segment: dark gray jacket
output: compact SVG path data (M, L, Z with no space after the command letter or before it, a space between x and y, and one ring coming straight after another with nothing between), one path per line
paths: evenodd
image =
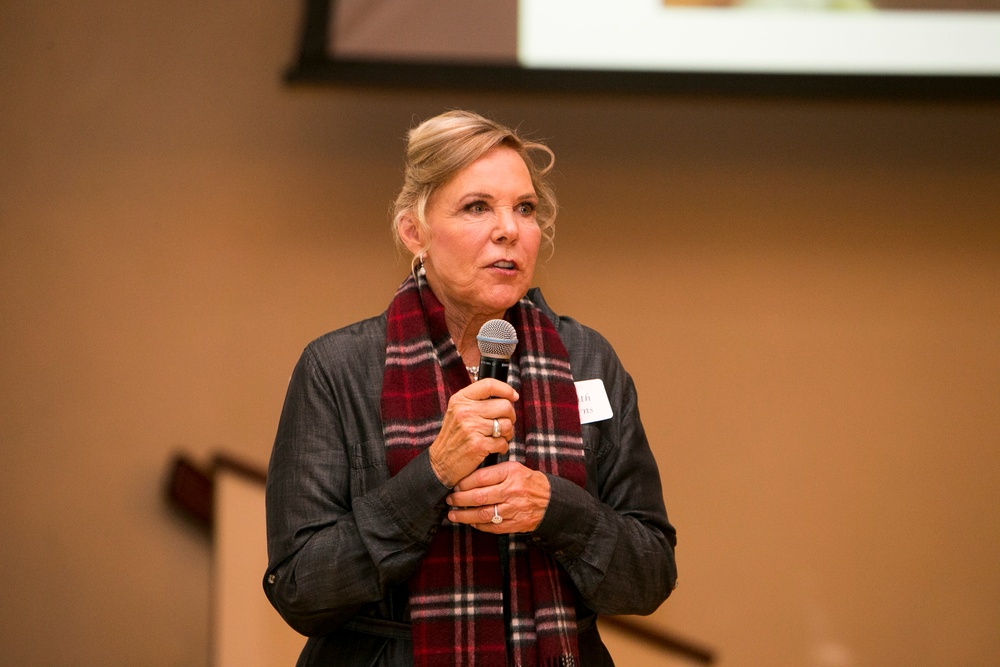
M282 412L266 480L268 564L263 583L267 597L292 628L310 637L298 664L412 665L409 625L405 623L406 582L420 562L445 509L444 498L449 492L433 474L426 451L391 478L386 467L380 409L384 364L386 314L329 333L307 345L293 373ZM612 419L582 426L587 468L586 489L551 475L550 506L531 539L554 556L575 583L583 664L610 664L593 623L596 614L649 614L671 593L676 581L675 532L666 515L658 470L639 418L635 387L609 343L598 333L569 318L556 316L535 289L528 295L552 320L569 353L574 380L603 379L614 413Z

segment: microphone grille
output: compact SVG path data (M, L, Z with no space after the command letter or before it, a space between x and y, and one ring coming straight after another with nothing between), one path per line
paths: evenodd
M477 339L481 355L491 357L509 359L513 353L517 343L516 332L512 324L502 319L494 319L486 322L480 329Z

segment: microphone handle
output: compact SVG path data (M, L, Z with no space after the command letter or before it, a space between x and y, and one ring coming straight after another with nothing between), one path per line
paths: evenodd
M497 379L503 382L507 382L510 360L505 358L481 356L478 379L489 378ZM498 462L498 456L495 454L490 454L483 462L482 467L494 465Z
M491 378L497 379L503 382L507 382L510 360L505 358L481 356L478 379Z

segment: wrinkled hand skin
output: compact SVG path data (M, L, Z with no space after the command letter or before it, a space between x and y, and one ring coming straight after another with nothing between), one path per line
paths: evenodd
M470 525L482 531L497 534L526 533L534 531L542 520L549 503L551 489L548 477L543 473L530 469L519 463L510 461L478 469L459 481L454 490L446 499L447 504L452 507L448 514L449 521ZM494 504L503 521L499 523L492 523Z
M459 481L468 476L491 454L505 454L508 450L508 440L513 437L515 417L514 404L519 397L516 391L508 384L495 379L483 379L468 386L452 395L449 400L440 431L429 449L430 462L434 472L443 485L450 488L455 487ZM494 418L500 422L500 437L492 438Z

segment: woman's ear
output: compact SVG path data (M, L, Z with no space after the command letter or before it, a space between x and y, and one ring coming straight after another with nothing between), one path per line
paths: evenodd
M400 217L398 224L398 229L399 237L407 248L414 256L423 253L426 249L426 241L420 225L412 214L407 213Z

